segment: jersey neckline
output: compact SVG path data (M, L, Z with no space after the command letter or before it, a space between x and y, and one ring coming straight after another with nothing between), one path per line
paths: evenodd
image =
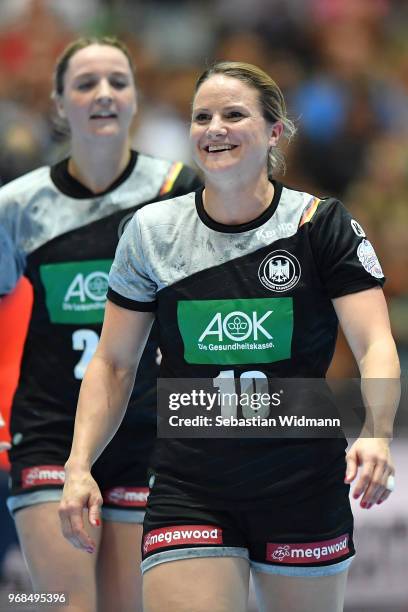
M209 228L222 233L240 233L257 228L261 226L272 217L279 203L283 186L279 181L271 180L274 187L274 194L271 202L265 211L261 215L246 223L234 225L223 224L218 222L211 218L205 210L202 196L204 187L202 187L196 191L195 198L196 211L201 221Z
M138 152L131 150L130 159L126 167L117 179L103 192L95 193L90 190L68 172L68 166L69 158L64 159L51 167L50 174L51 179L59 191L72 198L79 199L85 199L101 197L113 191L121 185L130 175L135 168L138 157Z

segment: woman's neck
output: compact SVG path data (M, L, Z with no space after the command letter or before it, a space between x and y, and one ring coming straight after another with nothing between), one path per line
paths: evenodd
M248 184L241 184L237 186L227 185L222 186L206 181L203 196L203 203L206 213L216 222L228 225L237 225L250 222L260 216L269 206L272 201L274 194L274 186L266 176L262 176L254 183Z
M95 194L103 192L123 173L129 162L131 154L130 147L130 143L126 141L120 148L115 143L112 145L102 143L98 149L94 145L86 150L83 146L77 147L72 142L72 153L68 163L68 173Z

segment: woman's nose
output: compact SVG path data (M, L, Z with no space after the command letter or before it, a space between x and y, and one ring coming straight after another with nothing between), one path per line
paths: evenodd
M227 130L222 118L215 114L211 119L211 120L207 128L207 132L208 136L212 137L225 136L227 132Z
M113 96L112 95L112 90L110 85L108 81L104 79L102 79L99 83L96 95L96 99L99 101L111 101Z

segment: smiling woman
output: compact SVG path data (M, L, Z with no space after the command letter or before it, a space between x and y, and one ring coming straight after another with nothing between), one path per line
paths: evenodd
M68 62L61 62L56 71L54 96L59 116L67 122L71 133L72 153L68 166L70 174L91 187L94 192L103 191L112 183L112 176L106 174L105 163L121 151L122 157L116 160L119 173L125 168L130 158L129 144L125 147L117 145L127 141L131 122L137 110L136 93L133 68L128 55L123 49L123 45L118 44L114 45L88 45L82 48L73 49ZM96 137L100 142L103 138L104 163L94 155L88 156L88 150ZM82 173L87 170L87 177ZM95 162L89 167L91 161Z
M155 439L155 389L157 372L157 342L153 336L149 340L135 388L129 387L131 408L112 443L93 468L102 492L102 527L91 529L95 544L95 555L87 555L69 546L60 533L57 510L64 481L64 464L69 454L80 382L98 343L105 308L109 269L120 237L127 222L147 201L185 194L200 186L195 173L180 162L172 162L144 155L130 148L130 126L138 107L133 65L126 47L113 38L76 40L64 51L55 68L53 95L59 115L70 131L71 155L51 167L42 167L10 183L0 190L0 295L11 292L23 273L33 286L34 304L24 349L19 385L12 406L11 490L8 505L13 515L35 590L39 592L65 591L73 609L101 612L115 610L141 610L139 573L141 528L148 490L147 473L150 451Z
M202 74L196 83L192 127L192 136L194 140L193 129L195 121L203 126L212 118L207 109L200 111L201 99L197 99L198 93L205 96L201 86L212 76L218 76L218 80L212 80L212 94L217 89L222 96L220 100L213 99L214 103L222 100L225 105L224 112L225 119L229 122L239 121L245 117L254 119L260 116L269 124L280 124L279 130L274 141L269 143L268 150L268 176L284 168L284 161L283 156L278 147L279 137L283 134L289 141L296 132L296 128L287 115L285 100L277 84L260 69L241 63L220 62L215 66L209 69ZM240 96L244 89L244 97L240 99ZM240 106L239 100L244 103L244 107ZM252 113L250 109L252 104Z
M204 197L212 210L207 209L213 219L227 223L238 224L260 215L271 202L273 195L273 186L269 179L273 173L284 166L283 158L277 146L282 135L289 140L297 130L287 116L284 99L276 83L256 67L251 71L243 64L218 63L216 71L213 67L201 75L196 86L190 132L195 162L206 175L207 182ZM230 213L215 200L210 204L214 190L222 194L222 200L231 196L231 181L244 195L245 205L241 207L240 216L236 215L238 207L229 207ZM252 204L247 199L249 185L256 197ZM256 185L252 190L252 184L255 179Z
M363 378L398 377L398 362L381 287L385 281L373 248L340 202L289 188L273 178L277 161L276 150L280 137L293 132L280 91L272 79L255 66L233 62L217 64L200 76L195 93L190 134L194 157L204 174L205 187L169 203L155 202L135 213L120 241L109 276L108 300L100 345L84 377L77 411L75 432L60 511L64 535L75 545L86 549L91 542L80 518L85 507L93 521L98 517L100 492L90 470L95 458L114 433L115 425L125 410L128 390L153 317L157 316L162 356L161 378L172 379L172 391L178 392L189 379L206 379L212 388L232 397L237 389L269 390L276 379L324 378L332 358L339 320L348 338ZM144 529L142 570L145 612L247 611L249 572L253 572L260 611L342 612L347 572L354 554L353 526L348 487L362 467L353 492L366 508L386 500L390 493L388 478L394 470L388 442L398 393L383 394L380 415L373 408L372 399L367 392L368 422L383 430L383 438L360 437L345 455L346 441L341 438L272 437L267 429L257 438L208 439L211 416L190 437L165 435L158 440ZM252 407L232 403L224 415L222 402L214 406L211 413L229 417L223 425L251 416ZM284 407L301 417L313 417L315 405L303 398ZM263 406L259 426L275 427L273 403ZM370 252L370 261L361 257L361 251ZM161 421L168 419L165 405Z

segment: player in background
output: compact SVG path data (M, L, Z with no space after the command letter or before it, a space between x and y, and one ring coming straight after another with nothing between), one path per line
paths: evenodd
M148 462L155 436L155 393L157 370L157 341L151 337L146 348L141 369L129 403L129 411L118 435L94 467L94 474L105 496L101 526L91 528L97 547L97 555L85 555L69 546L60 533L57 510L64 482L64 464L70 451L78 391L85 371L98 343L105 305L108 273L119 238L135 211L150 201L181 195L196 189L200 184L194 172L183 164L147 156L130 148L130 128L137 109L137 93L132 62L127 49L121 42L111 38L75 40L61 55L55 68L53 93L59 117L70 128L71 150L69 157L51 167L42 167L4 186L0 192L0 296L11 293L23 274L33 286L33 308L24 349L18 387L13 402L11 420L11 487L8 505L14 517L22 549L28 565L34 589L38 592L61 591L67 593L70 605L63 610L133 611L141 609L139 566L141 528L148 490L147 474ZM98 417L93 426L100 426Z

